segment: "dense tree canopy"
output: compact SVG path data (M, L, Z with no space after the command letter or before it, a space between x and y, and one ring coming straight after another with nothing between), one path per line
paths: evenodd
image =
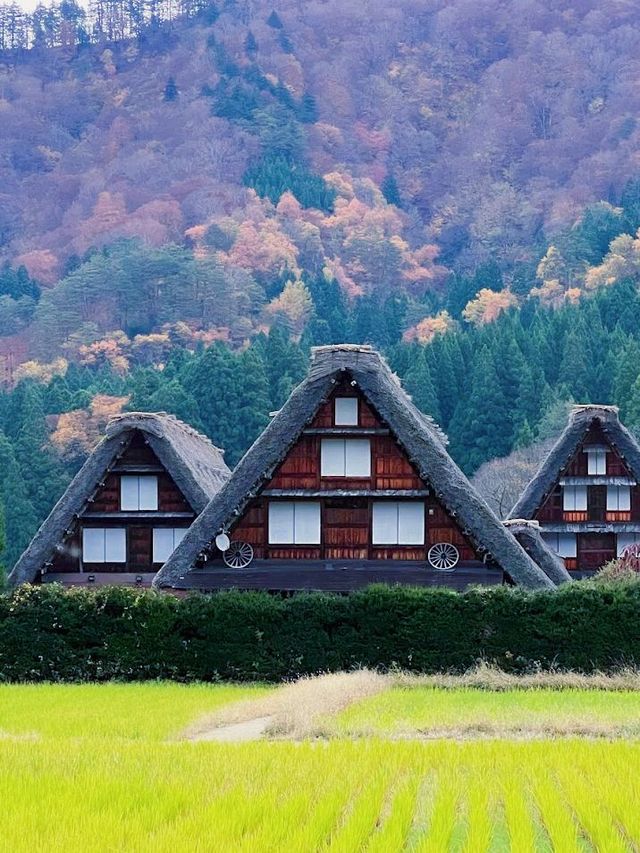
M276 323L267 334L258 335L248 348L238 350L219 340L209 344L187 337L145 344L121 341L101 359L86 349L81 363L62 364L54 375L35 362L26 377L0 395L0 507L5 507L6 549L0 561L10 567L70 478L98 440L109 417L124 410L170 411L206 434L226 451L227 462L233 467L306 372L309 346L335 340L368 341L383 349L417 405L441 424L449 436L451 454L469 475L488 462L535 443L547 442L563 428L571 401L619 404L624 422L640 433L640 297L633 283L627 282L602 290L587 301L550 311L540 306L503 313L493 324L446 331L425 344L403 342L393 312L379 305L366 338L358 337L362 318L345 307L339 287L323 293L300 343L292 338L285 322ZM488 469L491 483L497 478L494 469Z

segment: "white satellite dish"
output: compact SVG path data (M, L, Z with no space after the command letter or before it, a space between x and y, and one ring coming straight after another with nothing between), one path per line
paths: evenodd
M229 536L225 533L221 533L216 536L215 541L216 546L221 552L225 552L229 549L230 543Z

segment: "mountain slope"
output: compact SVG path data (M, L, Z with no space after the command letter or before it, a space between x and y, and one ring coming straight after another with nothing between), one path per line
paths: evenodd
M603 199L617 201L638 166L640 89L634 84L639 72L640 10L625 2L608 3L606 16L595 3L445 0L354 3L279 1L275 14L269 1L208 6L209 23L177 18L152 39L6 53L0 80L0 252L15 269L23 264L38 284L51 289L91 252L128 237L155 248L178 243L199 262L214 264L202 274L205 301L228 300L228 317L212 316L201 306L180 317L179 309L163 318L241 340L285 310L304 326L306 293L280 295L286 282L315 277L334 278L349 297L403 292L417 306L409 318L414 323L441 306L449 269L467 273L490 260L498 265L488 286L495 290L507 283L526 293L533 283L536 265L552 236L576 222L587 204ZM50 359L73 331L87 341L118 328L146 334L162 324L128 323L107 292L89 306L74 296L74 318L55 333L55 344L41 346L47 323L31 328L29 353ZM57 299L40 310L26 300L19 306L0 299L0 333L28 327L35 310L49 316L61 310ZM150 273L148 289L158 291L158 271ZM231 278L235 297L217 288ZM196 285L186 302L202 296Z

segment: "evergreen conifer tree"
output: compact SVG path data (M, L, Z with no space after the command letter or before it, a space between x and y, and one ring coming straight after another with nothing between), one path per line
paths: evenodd
M507 455L511 448L508 421L505 417L507 402L502 391L490 349L485 344L479 352L474 365L469 397L459 401L448 431L453 455L466 473L471 474L483 463L493 458Z
M566 337L564 345L562 358L558 374L558 381L566 385L574 399L583 402L589 402L589 378L588 374L589 356L584 337L576 330L571 330Z
M0 501L0 592L5 585L6 577L7 573L6 568L6 549L7 545L4 506L2 501Z
M254 55L257 51L258 46L255 37L253 33L249 30L245 39L244 45L246 53L249 55Z
M175 81L173 77L169 77L165 86L163 97L164 102L173 102L178 99L179 91Z
M198 406L192 394L185 390L178 380L174 379L163 384L149 397L147 411L154 412L166 412L174 415L181 420L197 429L202 431L202 425Z
M440 423L441 418L436 390L428 364L422 352L415 359L413 365L405 376L404 385L407 391L411 396L416 406L423 412L432 416L436 422Z
M6 546L2 556L2 562L7 573L9 572L35 533L42 518L37 515L27 493L25 483L10 442L4 434L0 432L0 498L3 506Z
M275 29L283 29L283 24L279 16L275 10L272 11L266 21L269 26Z
M402 207L402 202L396 179L392 171L389 171L383 180L381 186L381 190L384 197L387 202L398 207Z
M14 445L15 455L28 496L38 518L43 519L64 490L69 478L54 453L49 449L42 392L40 387L29 384L24 395L18 435Z
M315 123L318 119L318 114L316 101L313 95L307 92L302 97L298 113L299 119L302 123Z

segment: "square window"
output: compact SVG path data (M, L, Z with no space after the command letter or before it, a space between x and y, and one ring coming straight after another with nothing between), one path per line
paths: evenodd
M83 539L82 552L83 563L126 563L126 528L84 528L82 532Z
M424 502L412 502L378 501L373 503L373 522L372 541L374 545L424 545L425 535Z
M371 445L369 439L323 439L321 443L321 477L346 477L367 478L371 476Z
M336 426L358 426L358 398L354 397L336 397L335 401L334 422Z
M155 528L153 531L153 554L152 559L153 563L165 563L186 534L187 528Z
M630 511L631 503L630 486L607 486L607 511Z
M158 509L158 478L154 476L123 475L121 478L121 501L120 505L122 511L146 511Z
M295 544L300 545L321 544L320 503L316 502L298 501L300 502L269 502L269 544Z
M563 487L563 507L564 511L587 511L587 487L583 485L567 485Z

